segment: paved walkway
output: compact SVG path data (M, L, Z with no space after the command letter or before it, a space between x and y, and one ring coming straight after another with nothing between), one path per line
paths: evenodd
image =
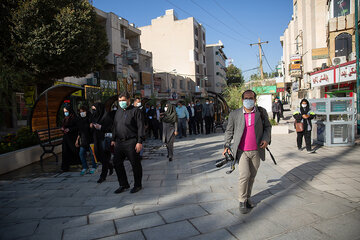
M276 167L269 158L261 164L254 186L253 201L258 204L249 214L243 215L238 213L237 190L237 170L230 175L225 174L228 168L215 169L214 164L215 160L219 159L223 144L223 134L219 134L196 138L190 137L175 143L175 158L173 162L167 162L165 148L159 148L161 144L154 141L147 144L147 151L143 161L144 177L143 190L135 194L127 192L117 195L112 192L119 186L114 175L102 184L95 183L100 174L80 176L78 172L64 173L46 177L0 182L0 239L107 239L162 239L204 239L208 240L237 239L360 239L360 146L348 148L320 148L313 154L297 151L295 144L295 133L274 136L270 147L278 163Z

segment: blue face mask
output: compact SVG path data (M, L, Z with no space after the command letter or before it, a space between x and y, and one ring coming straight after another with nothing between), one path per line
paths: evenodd
M65 117L68 117L69 116L69 112L64 112Z
M127 107L127 102L125 101L119 101L119 105L122 109L126 109Z
M244 99L243 102L243 106L248 109L252 109L254 107L255 103L256 102L252 99Z

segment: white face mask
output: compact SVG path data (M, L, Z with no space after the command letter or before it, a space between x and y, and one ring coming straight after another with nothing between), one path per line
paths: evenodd
M164 110L167 111L168 107L165 107Z
M193 107L196 105L192 104L192 108Z
M80 116L82 117L86 117L86 112L80 112Z
M307 104L301 104L302 107L305 108L307 107Z
M136 107L141 107L141 102L138 102L136 105Z
M209 104L209 102L206 102L206 104Z

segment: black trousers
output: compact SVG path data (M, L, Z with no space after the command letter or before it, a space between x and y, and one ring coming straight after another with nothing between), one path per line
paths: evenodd
M70 167L70 165L75 165L81 163L79 155L79 149L75 147L75 143L76 141L77 135L69 135L65 134L63 138L62 147L62 160L61 169L64 171L68 171Z
M94 147L95 155L98 161L100 161L102 165L102 170L99 178L106 179L109 169L113 169L113 166L111 162L110 163L111 157L111 153L110 151L106 151L105 146L105 141L101 139L94 139Z
M200 134L203 134L203 119L201 118L195 118L196 133L198 134L202 133Z
M130 187L127 177L126 171L124 166L124 162L125 158L128 158L131 164L133 172L134 178L134 187L142 187L142 167L139 153L136 153L135 147L137 143L136 137L135 139L131 139L124 141L120 141L116 140L114 155L114 166L118 179L120 186L125 187Z
M276 115L277 118L277 123L279 123L280 117L280 112L273 112L273 118L274 120Z
M159 137L159 121L158 123L157 119L152 119L151 122L153 134L155 139L158 139Z
M206 134L209 134L211 130L211 118L213 117L209 116L205 116L205 126Z
M213 133L214 133L214 116L211 116L210 119L210 132Z
M311 151L311 131L304 131L302 132L297 132L297 144L298 148L301 148L302 146L302 140L304 136L305 139L306 147L307 151Z
M188 125L189 125L189 132L190 136L192 134L196 134L195 118L194 117L190 117Z

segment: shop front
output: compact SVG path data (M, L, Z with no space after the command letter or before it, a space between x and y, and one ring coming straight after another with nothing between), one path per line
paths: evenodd
M336 66L332 67L312 73L310 75L311 84L313 88L322 88L322 97L326 98L341 97L353 97L356 93L356 61L352 61Z

